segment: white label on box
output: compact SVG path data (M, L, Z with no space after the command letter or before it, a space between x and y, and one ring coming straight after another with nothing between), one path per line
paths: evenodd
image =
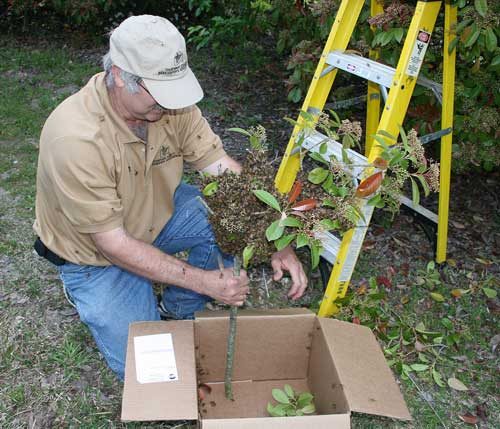
M172 338L171 333L162 334L134 337L135 358L136 366L137 381L142 384L146 383L165 382L178 380L178 374L176 364Z

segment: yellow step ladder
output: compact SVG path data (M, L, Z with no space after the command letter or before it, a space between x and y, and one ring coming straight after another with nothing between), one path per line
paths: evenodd
M453 111L456 50L450 48L450 44L456 37L457 7L449 0L445 0L445 13L443 53L443 85L436 83L418 76L441 5L443 1L418 1L396 69L383 65L372 59L367 59L345 51L360 15L365 0L343 0L341 4L301 109L316 119L324 108L338 70L349 72L368 80L366 143L366 157L349 149L348 154L355 164L371 162L381 154L381 148L372 137L380 131L398 137L400 127L403 123L416 83L431 89L442 105L441 131L425 137L425 141L441 138L439 209L437 215L421 206L414 206L410 199L403 197L402 203L437 225L436 261L444 262L446 258L450 181ZM361 208L364 219L359 219L357 225L340 239L329 233L322 235L323 257L332 263L333 267L319 311L319 316L330 316L338 310L334 302L338 298L345 296L374 208L365 204ZM318 142L327 141L328 152L321 156L340 155L343 146L318 132L308 132L305 139L301 132L306 122L300 114L275 179L276 188L283 193L289 192L295 181L300 165L300 151L296 148L298 140L302 137L301 149L320 150ZM382 5L376 0L371 1L371 15L382 13ZM386 101L380 117L381 97ZM354 174L361 178L364 171L359 171ZM397 143L384 137L388 144ZM376 58L376 52L371 52L372 58Z

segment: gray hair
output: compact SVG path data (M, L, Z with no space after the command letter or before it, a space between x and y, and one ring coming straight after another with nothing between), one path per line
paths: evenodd
M139 87L138 82L140 82L141 78L120 68L120 77L124 82L129 93L132 94L139 92ZM113 75L111 71L113 65L114 65L111 59L110 52L104 55L102 60L105 73L105 77L106 87L110 88L114 87L115 83Z

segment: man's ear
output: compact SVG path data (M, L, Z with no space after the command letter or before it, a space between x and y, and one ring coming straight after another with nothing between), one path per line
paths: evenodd
M114 65L112 65L111 73L112 73L114 81L116 86L121 88L125 86L125 84L121 77L120 73L121 69L118 67Z

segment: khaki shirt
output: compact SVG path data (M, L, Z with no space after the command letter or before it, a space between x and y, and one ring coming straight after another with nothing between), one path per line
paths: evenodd
M68 261L79 264L104 266L110 264L96 248L89 233L103 232L122 227L135 238L151 244L174 212L173 195L182 178L184 160L199 170L222 158L225 154L220 138L213 132L197 107L168 112L157 122L149 124L147 144L134 135L123 119L118 116L111 106L104 80L104 72L93 76L84 88L61 103L48 118L41 133L37 177L36 216L34 229L48 248Z

